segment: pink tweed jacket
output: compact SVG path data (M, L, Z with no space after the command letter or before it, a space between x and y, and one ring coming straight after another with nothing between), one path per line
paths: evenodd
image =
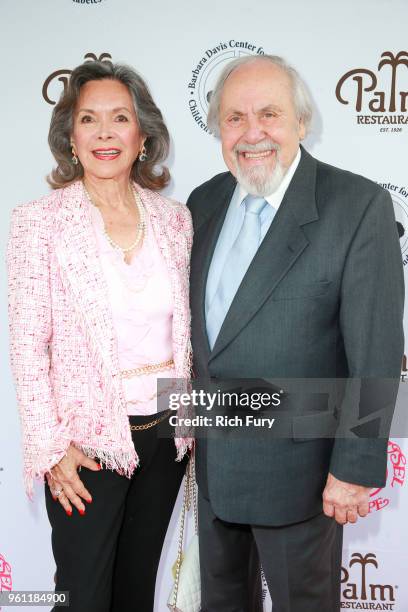
M121 384L115 334L106 285L100 264L87 201L80 181L47 196L14 209L7 255L9 275L9 308L11 360L21 418L24 450L24 475L27 492L32 495L34 478L42 478L64 456L69 445L73 443L90 457L99 458L109 468L130 476L139 462L133 446ZM192 225L189 211L185 206L135 185L150 217L152 226L170 273L174 301L173 324L173 353L177 377L189 378L191 364L190 321L188 294L188 273L192 236ZM190 439L176 438L177 460L181 459L191 443Z

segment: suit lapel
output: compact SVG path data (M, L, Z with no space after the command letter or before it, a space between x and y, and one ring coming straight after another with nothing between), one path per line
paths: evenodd
M101 267L94 234L88 202L81 182L76 182L62 191L61 204L57 220L56 255L59 263L61 277L64 287L72 297L72 303L80 325L86 335L90 348L98 364L101 360L105 367L105 374L109 373L115 380L119 372L116 334L115 334L107 286ZM114 383L119 396L123 399L120 383Z
M208 211L215 200L217 204L214 211L204 214L204 219L195 231L191 267L191 309L197 318L193 331L195 336L194 343L194 352L197 358L203 358L207 363L210 353L210 349L206 330L205 309L205 296L208 273L214 251L236 183L232 175L228 174L222 189L215 194L208 193Z
M316 163L314 159L302 149L302 157L277 213L236 294L224 321L210 356L210 360L217 356L236 336L256 314L308 245L308 241L301 226L318 219L315 197Z

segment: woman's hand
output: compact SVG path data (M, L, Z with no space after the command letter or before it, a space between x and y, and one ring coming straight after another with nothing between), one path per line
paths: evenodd
M62 458L60 462L51 469L51 474L46 475L48 484L52 495L54 499L59 501L69 516L72 516L72 505L76 507L81 515L85 514L85 506L82 499L88 503L92 503L92 497L85 487L78 474L78 468L85 467L93 471L97 471L102 469L100 464L94 460L86 456L83 452L70 444L66 456Z

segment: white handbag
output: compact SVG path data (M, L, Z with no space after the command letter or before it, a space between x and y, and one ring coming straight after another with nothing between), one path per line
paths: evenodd
M175 579L173 587L168 600L168 607L171 612L199 612L201 607L201 595L199 553L198 528L197 497L195 474L194 455L192 454L186 469L183 503L180 519L180 524L178 550L177 558L175 564ZM193 510L195 533L183 555L183 546L185 523L188 510L190 510L192 504Z

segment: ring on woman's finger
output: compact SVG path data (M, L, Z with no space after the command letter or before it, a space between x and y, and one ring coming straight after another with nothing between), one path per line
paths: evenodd
M55 497L59 497L63 491L62 489L57 489L59 490L54 490L54 495Z

